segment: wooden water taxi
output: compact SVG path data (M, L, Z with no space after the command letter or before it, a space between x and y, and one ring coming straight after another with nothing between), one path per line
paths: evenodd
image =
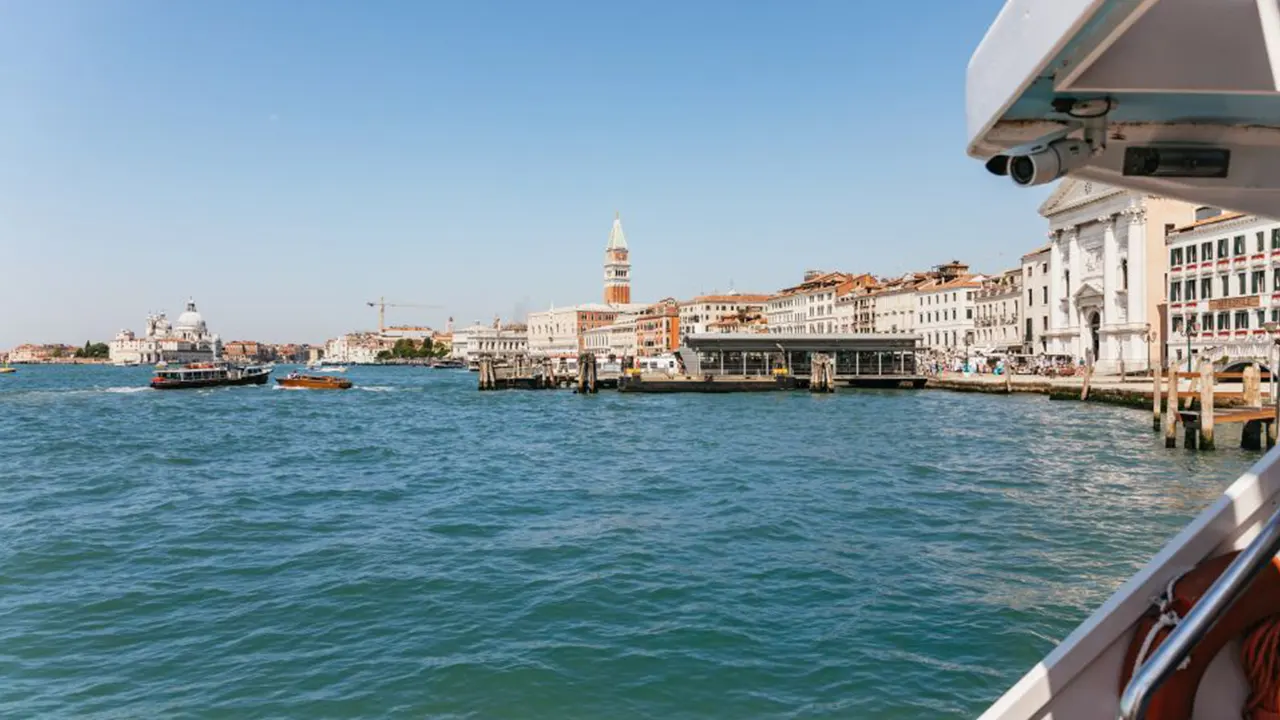
M349 389L354 385L349 379L331 376L303 375L291 375L284 378L277 378L277 382L280 386L288 388L321 389Z

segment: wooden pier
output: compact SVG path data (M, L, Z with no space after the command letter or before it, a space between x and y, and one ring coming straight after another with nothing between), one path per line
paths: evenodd
M1214 372L1212 362L1202 360L1197 372L1155 371L1153 379L1152 400L1153 426L1163 430L1166 448L1177 447L1177 425L1182 423L1184 439L1183 444L1188 449L1211 450L1216 447L1215 430L1217 425L1242 423L1241 444L1242 449L1261 450L1264 445L1269 448L1276 444L1277 430L1280 426L1280 407L1273 402L1263 403L1262 380L1272 381L1270 374L1263 372L1257 363L1250 364L1241 372ZM1240 381L1242 390L1238 391L1222 391L1217 386L1224 381ZM1231 407L1222 407L1220 401L1231 401ZM1181 382L1185 378L1189 386L1184 390Z

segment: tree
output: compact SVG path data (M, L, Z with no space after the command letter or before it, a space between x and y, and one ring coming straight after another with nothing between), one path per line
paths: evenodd
M416 357L427 358L433 357L433 346L431 338L425 338L421 342L421 344L416 354L418 356Z

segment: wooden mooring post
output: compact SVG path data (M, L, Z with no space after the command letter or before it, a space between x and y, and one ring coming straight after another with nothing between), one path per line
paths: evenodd
M598 379L596 356L592 353L583 353L579 355L578 370L578 375L577 392L581 394L592 393L596 393L598 389L597 385Z
M1161 428L1162 396L1161 390L1162 374L1162 369L1158 364L1153 371L1153 429L1158 432Z
M1082 386L1080 400L1083 401L1087 400L1090 388L1092 373L1093 375L1093 363L1091 359L1086 368Z
M825 354L814 354L811 359L810 368L811 367L809 388L811 392L834 392L834 365L831 358Z
M1176 432L1179 415L1178 382L1178 374L1175 370L1167 374L1167 404L1164 417L1164 436L1166 448L1176 448Z
M1198 450L1210 450L1215 449L1214 432L1214 401L1215 378L1212 363L1206 360L1201 362L1200 373L1200 381L1201 387L1198 438Z

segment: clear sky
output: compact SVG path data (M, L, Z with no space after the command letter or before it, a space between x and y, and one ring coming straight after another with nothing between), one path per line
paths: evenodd
M1046 224L1035 212L1048 190L1017 190L964 156L963 85L966 62L1003 0L795 0L660 0L642 3L337 0L13 0L0 2L0 348L24 342L107 340L123 326L139 331L148 310L178 312L189 294L223 339L312 342L377 324L368 299L443 305L443 310L388 310L388 321L441 325L449 314L462 323L601 298L603 248L615 209L621 212L633 256L633 300L683 297L713 290L769 291L796 282L806 267L894 274L959 258L988 273L1015 265L1020 255L1044 241Z

